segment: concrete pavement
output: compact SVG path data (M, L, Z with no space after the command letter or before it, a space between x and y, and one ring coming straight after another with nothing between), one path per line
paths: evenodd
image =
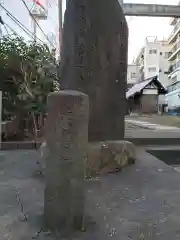
M141 117L135 116L131 116L125 118L126 125L125 138L129 141L131 141L137 145L175 145L180 143L180 127L176 126L180 126L180 122L179 118L176 118L168 116L159 116ZM167 123L167 125L166 125L162 123ZM174 127L173 123L175 123Z
M131 116L126 116L127 121L128 120L132 120L144 122L148 122L148 123L161 125L166 126L176 127L180 128L180 118L179 116L163 115L164 116L158 115L146 115L148 114L140 116L133 114L129 115Z
M145 121L142 121L134 119L126 119L125 121L128 123L130 123L135 126L140 128L152 130L175 130L180 131L180 128L173 126L162 125L149 122Z
M94 179L87 181L86 206L86 216L87 228L84 233L77 233L69 239L74 240L101 240L112 239L117 240L121 239L126 240L137 240L141 239L152 240L171 240L180 239L180 233L179 229L180 223L180 173L156 158L146 153L143 148L138 148L137 151L138 158L136 164L129 167L116 174ZM43 210L43 201L44 181L35 175L37 153L34 151L13 151L9 152L1 152L0 157L0 240L30 240L34 239L41 240L55 240L51 234L43 230L42 216ZM27 219L23 218L26 214Z

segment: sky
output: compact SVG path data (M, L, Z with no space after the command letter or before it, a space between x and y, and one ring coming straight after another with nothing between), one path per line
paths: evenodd
M146 36L156 36L160 39L167 38L172 29L169 23L171 19L167 18L137 17L127 17L127 19L129 30L129 41L128 62L131 63L135 58L142 47L143 47ZM58 11L57 4L58 0L40 0L46 7L47 1L50 3L47 21L41 20L39 23L45 33L48 34L49 39L54 43L52 44L58 46ZM32 21L31 21L27 11L24 6L21 0L0 0L5 8L9 10L15 17L29 29L32 31ZM124 0L124 3L129 3L164 4L169 4L173 5L177 4L180 0ZM4 10L0 8L0 16L2 16L5 22L21 35L27 39L30 37L25 33L9 18ZM38 28L37 34L39 38L41 38L45 43L47 40L41 31ZM29 8L33 7L32 6L32 0L25 0ZM63 0L63 13L65 10L66 0Z
M146 36L157 36L159 40L164 38L166 39L172 30L172 26L170 26L170 18L146 17L127 17L127 19L129 30L129 47L128 60L130 64L135 58L140 50L143 46L145 41ZM154 4L175 5L180 1L178 0L129 0L123 2L128 3L139 3Z

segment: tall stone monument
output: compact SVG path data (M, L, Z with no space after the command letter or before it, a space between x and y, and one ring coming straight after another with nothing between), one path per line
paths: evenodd
M117 0L69 0L65 16L63 34L63 41L60 71L60 78L61 89L71 89L80 91L85 93L89 96L90 102L89 141L119 140L124 138L124 125L125 105L126 103L125 96L127 69L128 37L128 29L125 17L121 7Z
M63 235L69 234L75 230L81 228L83 220L84 208L84 184L85 162L85 157L87 149L88 137L88 117L89 109L88 96L82 93L75 91L61 91L50 94L48 98L48 114L45 126L46 132L45 136L47 153L45 164L46 165L45 174L46 183L44 201L44 219L46 228L54 232L58 232Z

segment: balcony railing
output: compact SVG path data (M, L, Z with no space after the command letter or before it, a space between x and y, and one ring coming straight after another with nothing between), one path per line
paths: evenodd
M170 40L178 29L180 29L180 21L178 21L174 28L169 37L169 41Z
M180 67L180 59L178 62L174 64L169 67L169 73L171 73L176 70L176 69Z
M170 50L169 55L169 59L179 48L180 50L180 40L179 40L174 47Z

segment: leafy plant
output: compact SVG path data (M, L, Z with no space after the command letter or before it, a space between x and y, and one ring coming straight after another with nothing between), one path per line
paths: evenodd
M19 124L21 133L28 129L28 133L33 133L33 137L37 138L39 132L43 125L46 112L46 103L48 94L55 90L59 90L59 82L57 78L57 71L58 65L55 58L52 55L48 47L44 45L32 42L27 42L22 38L15 35L14 36L2 38L0 42L0 71L1 75L0 84L0 88L3 94L3 107L2 112L3 116L3 120L19 119Z

